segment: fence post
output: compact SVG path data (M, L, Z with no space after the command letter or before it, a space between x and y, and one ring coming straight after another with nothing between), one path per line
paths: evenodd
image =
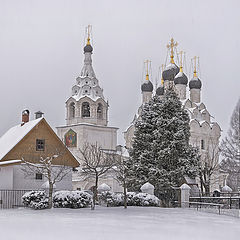
M189 207L189 202L190 192L191 188L186 184L182 184L180 188L181 190L181 206L182 208L186 208Z

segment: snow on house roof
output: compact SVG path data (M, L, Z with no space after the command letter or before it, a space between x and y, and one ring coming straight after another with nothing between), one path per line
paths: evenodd
M0 166L4 166L7 165L20 163L22 160L11 160L7 161L4 161L0 162Z
M0 160L15 146L38 124L43 118L39 118L34 120L33 120L26 123L22 126L19 124L9 129L0 139Z

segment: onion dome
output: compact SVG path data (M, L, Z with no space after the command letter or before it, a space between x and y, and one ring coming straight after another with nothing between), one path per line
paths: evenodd
M174 63L170 63L163 72L162 75L163 79L166 80L173 81L175 76L179 73L179 67Z
M201 89L202 85L202 84L199 78L197 77L193 77L189 83L189 88L192 89Z
M147 80L141 85L141 88L142 92L152 92L153 90L153 83L152 85L151 81Z
M188 81L188 79L186 75L182 72L181 71L175 76L174 81L175 84L180 84L187 85Z
M160 96L164 95L164 88L165 87L162 86L158 87L156 91L156 95Z
M93 47L89 44L87 44L84 48L84 53L89 52L91 53L93 51Z

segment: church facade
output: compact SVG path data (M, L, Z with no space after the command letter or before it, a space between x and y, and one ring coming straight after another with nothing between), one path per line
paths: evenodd
M214 168L214 172L211 177L210 182L210 191L217 189L222 189L224 181L224 176L219 173L219 141L221 134L221 129L218 123L213 118L207 109L201 98L202 81L198 78L196 68L196 62L194 70L193 77L188 84L188 77L183 72L182 59L180 62L180 68L175 64L174 60L173 47L171 53L171 59L169 64L162 73L162 84L156 90L154 94L153 89L153 85L147 75L145 82L141 85L142 97L142 104L139 108L137 113L134 117L133 121L124 133L124 137L126 142L126 147L131 149L135 129L134 125L141 112L141 107L152 98L153 94L163 97L166 90L170 85L174 88L184 107L188 112L190 120L190 144L199 149L201 156L201 164L203 165L206 163L211 164ZM187 96L187 85L188 85L190 94L189 99ZM171 39L171 44L174 45L173 39ZM199 179L198 184L200 189L200 181Z
M84 189L88 190L95 185L93 179L84 180L81 175L81 156L80 149L83 149L85 144L96 144L104 150L109 151L115 151L117 144L117 132L118 128L108 126L108 110L109 106L103 95L103 90L100 86L92 65L92 60L93 48L90 43L90 36L88 36L87 43L83 50L84 50L84 63L79 77L76 78L76 82L73 86L71 95L66 102L66 125L57 127L57 133L68 148L80 162L80 166L73 174L73 189ZM120 191L119 186L115 180L110 176L106 176L99 181L100 184L105 183L109 185L113 191Z
M81 174L81 157L80 149L82 149L86 143L97 144L104 150L111 151L116 151L117 141L117 132L118 128L108 126L108 110L109 106L103 95L103 90L100 86L92 65L92 60L93 48L90 43L90 36L88 32L87 42L84 48L84 63L80 74L72 88L71 96L66 100L66 125L57 127L57 133L60 138L79 161L80 166L73 174L73 189L91 189L94 185L94 179L85 180ZM145 82L141 85L142 97L142 104L130 125L124 133L125 144L127 149L131 148L135 129L134 124L139 117L141 112L142 105L150 100L154 93L162 97L169 86L173 86L190 118L190 144L198 148L201 154L201 161L203 164L210 159L217 165L219 158L218 148L221 131L220 127L216 121L214 121L201 98L201 91L202 85L201 80L197 77L196 66L193 74L193 78L188 82L188 78L183 72L182 60L179 67L175 64L174 59L173 49L172 47L170 64L165 69L162 73L162 83L155 91L147 73ZM114 172L109 172L99 180L99 185L103 183L108 184L113 192L123 191L115 179ZM221 188L223 182L217 166L211 178L211 191ZM187 84L189 87L189 97L187 97Z

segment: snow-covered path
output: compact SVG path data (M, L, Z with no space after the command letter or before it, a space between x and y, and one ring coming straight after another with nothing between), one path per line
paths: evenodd
M110 208L98 207L94 212L89 209L80 209L76 210L70 209L58 209L34 211L35 210L25 209L0 210L0 240L21 240L25 239L44 240L70 240L74 239L89 240L145 240L161 239L168 240L199 240L197 239L206 240L210 239L229 240L240 239L240 219L221 215L205 213L187 209L171 209L140 207L130 207L126 210L122 208Z

